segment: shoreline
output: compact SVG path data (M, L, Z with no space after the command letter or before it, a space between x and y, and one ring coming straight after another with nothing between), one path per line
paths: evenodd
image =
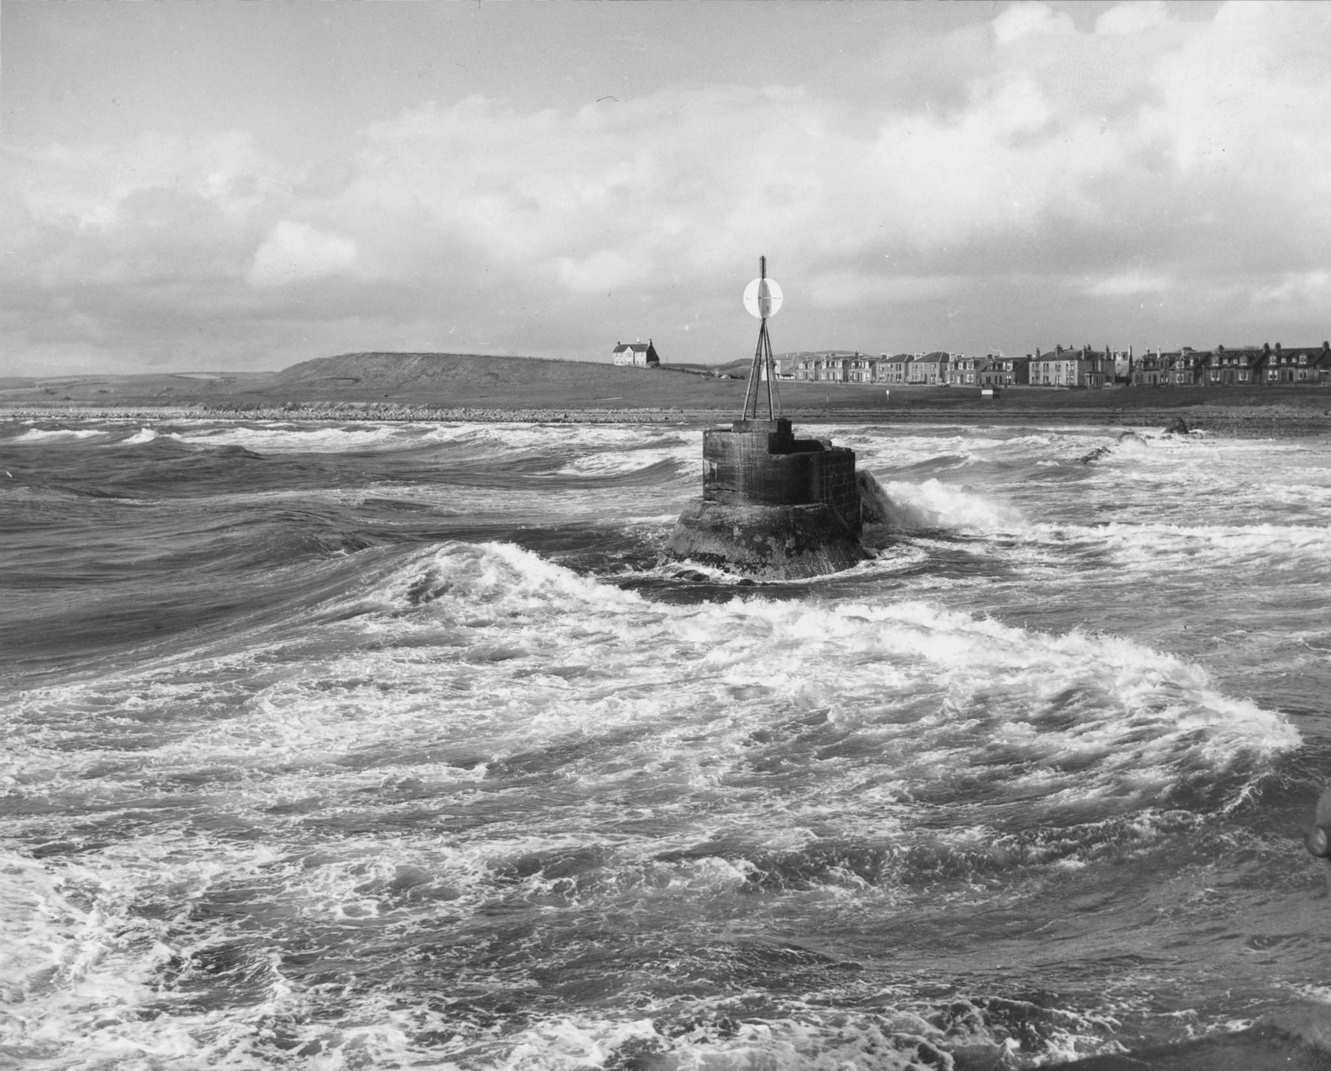
M516 423L539 424L658 424L696 426L732 423L737 417L733 411L716 408L640 407L607 408L441 407L371 402L246 408L202 405L57 405L33 406L0 404L0 421L123 420L198 420L292 422ZM983 406L945 407L907 404L872 408L838 408L788 407L781 414L800 424L914 424L1005 425L1060 424L1166 428L1182 419L1189 429L1239 435L1304 436L1331 431L1331 411L1281 404L1258 406L1179 405L1164 407L1017 407L994 403Z

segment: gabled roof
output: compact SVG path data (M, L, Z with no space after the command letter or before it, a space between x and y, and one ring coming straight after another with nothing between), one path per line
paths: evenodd
M1251 347L1246 346L1233 348L1225 347L1218 348L1214 353L1215 357L1221 359L1236 358L1250 365L1262 360L1265 355L1261 347Z
M650 341L647 343L637 342L629 343L618 342L612 352L618 353L629 351L644 353L653 347Z
M1103 351L1094 350L1086 351L1080 348L1069 349L1065 348L1062 352L1052 351L1043 352L1028 359L1033 363L1053 361L1058 362L1070 361L1083 362L1093 362L1097 361L1103 364L1111 364L1115 358Z
M1277 351L1283 355L1294 355L1292 356L1305 355L1311 357L1321 357L1327 352L1328 348L1326 342L1323 345L1310 347L1292 347L1288 348L1282 347ZM1272 352L1277 352L1274 348Z

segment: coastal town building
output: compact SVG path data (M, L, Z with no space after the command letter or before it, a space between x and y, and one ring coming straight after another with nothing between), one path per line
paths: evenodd
M1008 358L1000 355L990 355L979 372L979 386L983 388L1006 387L1020 385L1028 385L1030 381L1030 356Z
M1052 352L1043 354L1038 350L1030 362L1030 384L1035 386L1074 387L1098 388L1113 383L1114 362L1111 354L1106 351L1097 351L1088 346L1077 348L1066 348L1060 345Z
M1174 351L1149 350L1134 362L1131 380L1132 386L1176 386L1313 385L1331 382L1331 345L1324 341L1320 347L1284 348L1280 343L1234 347L1218 346L1213 350L1197 350L1186 346Z
M1211 354L1206 370L1206 383L1213 385L1249 385L1260 382L1261 371L1264 366L1266 353L1262 347L1250 346L1230 348L1220 345Z
M1148 350L1135 361L1131 375L1131 386L1158 386L1165 382L1166 366L1161 352Z
M962 354L955 354L949 362L946 374L948 384L954 386L978 386L980 372L986 363L986 359Z
M934 351L915 358L907 367L907 383L917 385L941 385L946 384L951 355L944 351Z
M797 380L816 382L844 382L841 355L834 351L799 354L796 359L795 376Z
M617 366L650 367L659 367L660 359L653 342L650 338L647 343L636 341L632 343L617 342L612 352L613 363Z
M874 381L877 359L857 352L853 356L844 358L845 381L853 383L870 383Z
M1269 384L1303 384L1323 382L1331 375L1331 348L1325 340L1321 347L1284 349L1278 341L1272 348L1265 348L1265 381Z
M876 381L880 362L885 359L885 355L875 356L857 351L822 351L795 355L793 361L793 379L816 382L857 383L872 383Z
M908 381L908 369L915 356L907 353L900 353L880 359L877 382L888 385L905 385Z
M1113 380L1116 385L1128 385L1131 381L1131 376L1134 363L1133 351L1130 346L1128 350L1117 350L1111 352L1113 363Z
M825 383L992 388L1022 386L1092 389L1117 386L1152 387L1164 386L1331 385L1331 342L1320 346L1285 349L1280 343L1201 350L1186 345L1173 350L1154 348L1137 355L1133 349L1056 346L1054 350L1012 358L993 352L981 357L938 350L927 353L868 354L858 351L830 350L787 355L783 378Z
M1205 381L1205 368L1210 355L1210 351L1198 351L1186 346L1177 351L1163 354L1162 382L1174 386L1194 386Z

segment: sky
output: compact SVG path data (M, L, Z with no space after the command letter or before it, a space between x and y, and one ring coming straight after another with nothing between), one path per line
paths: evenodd
M616 342L652 338L664 361L718 363L752 356L758 330L741 297L763 254L786 299L769 326L774 350L1029 352L1062 344L1120 348L1321 343L1331 323L1331 3L795 2L443 2L123 3L0 0L0 375L278 369L304 359L363 350L445 351L607 361Z

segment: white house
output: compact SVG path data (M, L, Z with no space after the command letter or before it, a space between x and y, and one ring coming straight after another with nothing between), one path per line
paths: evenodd
M658 354L651 339L646 343L638 342L628 343L618 341L612 352L613 363L618 366L651 367L659 367L660 361Z

